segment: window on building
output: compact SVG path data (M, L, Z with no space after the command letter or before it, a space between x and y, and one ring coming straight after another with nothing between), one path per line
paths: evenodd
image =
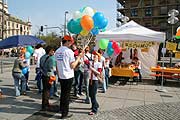
M14 23L12 23L12 27L14 28Z
M152 16L152 8L149 7L145 9L145 16Z
M145 27L151 27L152 26L151 22L146 22L145 25Z
M8 21L8 26L10 26L10 21Z
M18 26L20 25L16 24L16 28L20 27Z
M180 11L180 5L178 5L177 8L178 11Z
M12 35L16 35L14 33L14 30L12 30Z
M160 25L160 30L162 31L167 29L167 23L165 22L161 22L159 23Z
M138 16L138 13L137 9L131 9L131 16L133 17L134 16Z
M168 11L167 12L167 7L165 5L164 7L160 7L160 15L167 15Z

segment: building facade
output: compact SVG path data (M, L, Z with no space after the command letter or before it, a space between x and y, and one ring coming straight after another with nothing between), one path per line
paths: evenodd
M176 16L179 20L176 24L172 24L174 25L168 23L168 17L169 19L168 13L170 10L175 9L179 11L180 13L180 0L117 0L117 24L116 22L117 27L121 25L123 22L127 22L122 19L126 16L129 17L129 20L133 20L142 25L151 29L158 31L166 32L166 37L167 39L171 39L176 32L176 29L179 25L180 27L180 15Z
M29 22L29 18L27 21L24 21L16 17L15 17L8 12L8 9L7 0L0 0L0 38L1 40L6 38L10 36L17 35L30 35L31 33L31 25L32 27L30 20Z

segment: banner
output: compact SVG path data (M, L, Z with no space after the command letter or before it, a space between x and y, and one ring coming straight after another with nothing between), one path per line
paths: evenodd
M176 51L177 43L167 42L166 41L166 46L167 50L169 50Z
M149 41L133 42L127 42L129 41L125 42L124 43L123 48L148 48L153 46L154 44L155 46L155 42Z
M176 58L180 59L180 52L176 52L178 53L175 53L175 58Z

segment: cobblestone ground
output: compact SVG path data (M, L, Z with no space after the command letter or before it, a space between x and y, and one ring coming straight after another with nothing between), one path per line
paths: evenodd
M76 114L71 118L68 120L180 120L180 113L179 115L180 107L180 102L176 102L178 103L174 103L158 104L154 104L150 105L140 106L131 107L123 109L116 109L111 111L107 111L99 112L97 115L93 116L87 116Z

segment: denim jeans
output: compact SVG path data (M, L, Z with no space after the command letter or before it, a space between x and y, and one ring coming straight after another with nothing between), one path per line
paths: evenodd
M89 94L89 83L90 75L90 71L84 71L84 80L85 88L86 96L86 100L84 101L89 102L90 101Z
M57 91L57 85L56 81L54 81L50 89L50 97L54 95Z
M98 102L97 101L96 97L98 86L98 80L92 80L92 86L90 83L89 88L89 94L91 99L92 107L92 112L97 113L99 106Z
M74 92L75 95L80 94L81 94L82 90L83 76L83 72L82 72L79 70L74 72L75 76L74 80L75 78Z
M105 68L105 75L106 87L108 90L109 78L109 68Z
M37 80L37 86L40 93L42 90L42 80L41 82L42 78L42 74L40 70L40 68L36 68L36 75L35 80Z
M103 67L103 71L102 71L104 75L102 86L103 92L106 92L106 86L105 73L105 69Z
M15 88L16 96L20 96L20 82L22 87L21 89L21 92L25 92L26 90L26 80L25 76L21 73L14 73L13 71L12 75L14 79L14 84Z

